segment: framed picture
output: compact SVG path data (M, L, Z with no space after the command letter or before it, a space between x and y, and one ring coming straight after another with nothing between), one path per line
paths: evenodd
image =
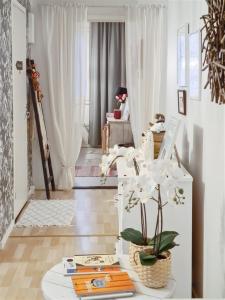
M201 57L201 34L200 30L197 31L190 34L189 35L189 95L190 99L195 100L201 100L201 64L202 66Z
M178 87L184 87L188 85L188 42L189 24L187 23L178 29L177 34L177 83Z
M166 131L160 148L160 152L158 158L159 159L170 159L173 152L174 147L178 131L180 124L180 119L175 117L172 117L168 122L166 125Z
M178 112L181 114L186 115L186 90L178 90Z

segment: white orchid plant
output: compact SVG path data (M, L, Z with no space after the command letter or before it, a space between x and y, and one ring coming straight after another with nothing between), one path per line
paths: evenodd
M152 160L148 160L144 159L143 148L136 149L132 147L127 148L123 147L116 146L109 150L109 154L102 157L102 162L100 166L102 171L102 175L105 179L111 168L119 158L124 158L128 168L135 168L135 175L124 180L123 185L123 197L127 200L127 204L125 208L128 212L135 206L140 204L141 220L141 232L132 228L128 228L120 233L122 238L138 245L149 245L151 249L151 254L143 252L140 253L140 260L143 265L151 265L161 258L164 251L167 251L177 245L174 240L178 233L174 231L163 231L163 208L168 204L184 204L185 197L183 189L179 187L179 180L183 175L182 169L178 167L177 161L171 160L162 160L158 159ZM158 206L154 238L148 238L147 231L147 221L146 208L145 204L149 201L154 201Z

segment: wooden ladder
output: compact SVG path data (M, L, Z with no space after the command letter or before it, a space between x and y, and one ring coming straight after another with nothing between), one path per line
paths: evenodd
M55 184L53 171L50 152L50 148L48 143L47 134L42 106L42 102L43 96L41 92L38 77L39 79L40 75L37 71L33 60L27 59L27 73L29 81L30 90L36 125L41 157L42 163L45 188L47 200L51 198L49 185L51 184L52 191L55 191Z

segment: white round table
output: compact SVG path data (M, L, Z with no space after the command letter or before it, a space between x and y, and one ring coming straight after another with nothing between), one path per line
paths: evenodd
M79 299L76 295L73 288L72 283L70 276L64 276L63 269L63 264L59 263L49 270L44 276L42 280L41 287L44 299L47 300L74 300ZM119 299L150 300L170 298L173 296L175 289L176 285L176 281L171 278L168 283L166 287L158 289L153 289L145 287L140 281L136 273L130 267L127 254L120 257L121 269L129 273L129 275L134 282L136 288L136 292L133 297L123 298L116 298Z

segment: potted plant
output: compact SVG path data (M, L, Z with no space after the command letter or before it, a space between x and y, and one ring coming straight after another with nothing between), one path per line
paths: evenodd
M178 187L178 180L183 174L182 170L177 165L177 163L171 160L152 160L147 161L143 159L144 155L142 149L126 148L116 146L109 151L109 155L103 157L101 166L104 177L118 159L122 157L126 160L128 168L133 166L137 175L128 179L124 184L124 196L127 200L127 204L125 208L128 212L136 205L140 205L140 213L141 231L131 228L127 228L119 234L123 239L130 242L129 251L129 255L130 263L146 286L156 288L161 287L166 285L170 274L171 262L171 255L170 250L177 245L174 241L178 234L176 231L163 231L163 210L169 202L179 205L184 203L184 190ZM157 206L157 214L155 228L153 237L148 237L147 228L147 221L146 202L153 201Z
M116 119L120 119L123 114L124 109L127 96L127 88L123 87L118 87L116 92L115 97L116 108L114 110L114 118Z

